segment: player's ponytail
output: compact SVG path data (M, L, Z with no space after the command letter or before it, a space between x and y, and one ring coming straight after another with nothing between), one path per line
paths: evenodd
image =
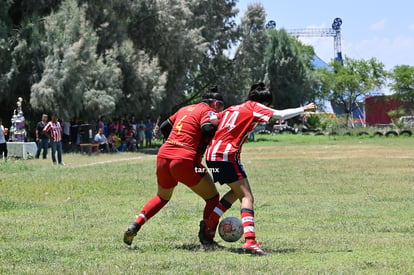
M268 90L263 82L259 82L252 85L248 96L248 100L249 100L261 103L266 103L271 104L273 100L272 93Z
M201 101L202 102L208 103L208 104L215 101L219 101L223 102L223 98L221 94L219 93L218 92L217 86L215 86L211 88L210 87L209 91L204 94L203 95Z

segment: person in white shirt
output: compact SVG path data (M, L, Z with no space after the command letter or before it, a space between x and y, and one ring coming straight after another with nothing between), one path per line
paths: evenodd
M101 128L99 128L98 132L95 136L94 141L99 144L99 150L102 152L110 152L109 144L105 135L104 134L104 130Z

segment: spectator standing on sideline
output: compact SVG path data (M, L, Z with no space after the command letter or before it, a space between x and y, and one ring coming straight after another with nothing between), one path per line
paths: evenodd
M104 123L105 117L103 116L101 116L98 121L98 127L104 129L105 125L105 121Z
M112 132L116 133L114 134L118 134L120 133L119 131L119 127L118 118L116 118L110 123L109 127L109 131Z
M124 121L120 118L116 118L111 124L110 129L110 131L114 130L116 134L121 135L124 131L125 125L121 122Z
M4 128L4 127L2 124L2 120L0 117L0 158L4 158L5 162L7 160L7 156L8 154L6 138L5 137L8 133L8 128Z
M130 122L129 120L129 125L133 131L134 135L135 139L136 138L137 132L137 124L139 123L137 123L135 115L132 115L131 118Z
M124 128L128 128L130 125L130 121L129 116L128 114L124 114L123 119L122 117L121 124L122 124L126 127Z
M43 113L41 121L38 122L36 128L35 135L36 133L37 151L35 157L37 159L39 159L41 151L43 150L43 159L46 159L47 157L48 148L49 144L49 139L45 132L43 130L45 127L48 121L48 115Z
M154 122L151 121L150 117L147 117L147 122L145 124L145 133L146 143L146 147L151 147L152 143L153 133L154 126Z
M144 146L145 134L145 125L143 120L140 120L140 122L137 126L137 142L139 143L139 147L141 150Z
M103 132L105 136L108 136L110 131L109 130L106 122L106 118L105 116L101 116L98 121L98 129L101 128L103 129Z
M62 128L58 120L58 115L54 114L53 113L51 121L47 123L43 130L51 141L52 155L53 166L54 165L65 165L62 160ZM56 152L57 154L57 162L56 159Z
M123 129L122 131L123 132L119 134L120 140L121 138L122 147L125 148L125 151L128 151L128 147L129 145L127 141L127 135L128 131L127 129Z

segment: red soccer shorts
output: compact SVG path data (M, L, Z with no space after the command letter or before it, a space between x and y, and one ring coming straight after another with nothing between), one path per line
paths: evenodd
M181 182L189 187L192 187L198 184L202 178L207 174L207 170L202 164L198 164L194 163L194 161L186 159L169 159L158 157L157 160L157 181L160 186L166 189L172 188L176 186L180 182Z

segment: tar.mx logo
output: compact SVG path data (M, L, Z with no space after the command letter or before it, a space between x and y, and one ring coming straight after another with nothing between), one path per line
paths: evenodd
M210 168L198 167L194 167L196 173L205 173L206 171L212 173L219 173L219 168Z

